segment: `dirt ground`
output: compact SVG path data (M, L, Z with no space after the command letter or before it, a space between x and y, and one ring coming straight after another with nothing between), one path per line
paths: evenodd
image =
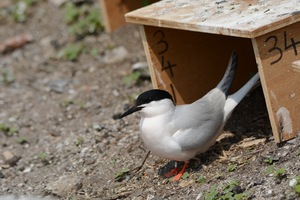
M97 48L100 53L96 56L86 53L80 55L76 61L69 61L65 59L55 59L57 53L71 43L72 38L68 35L67 26L63 19L63 10L44 1L33 6L25 23L10 22L0 23L0 41L24 33L32 34L34 41L22 47L0 56L0 68L3 77L3 70L14 75L11 82L0 85L0 124L4 123L9 128L16 127L17 131L8 132L4 130L0 131L0 196L10 194L18 196L30 195L63 199L176 199L205 199L204 194L210 193L214 184L224 186L229 185L231 178L241 181L232 190L233 194L245 193L249 191L248 199L295 199L299 198L291 186L291 179L299 174L300 164L298 155L300 137L281 144L276 144L272 136L272 132L261 87L251 92L238 106L226 126L224 132L213 147L206 153L198 156L198 160L192 160L187 169L189 176L184 180L173 182L162 176L173 168L175 162L150 155L141 171L132 170L141 162L146 151L139 135L139 114L133 114L121 120L114 120L133 103L132 97L152 88L150 80L123 82L124 78L132 74L131 68L134 63L146 60L138 28L136 25L128 24L109 35L104 32L94 35L87 36L76 42L85 44L87 49ZM124 47L127 51L123 59L104 59L113 52L106 47L113 45L116 49ZM271 158L275 169L286 168L285 172L278 177L273 173L267 174L267 167L272 165L264 160ZM63 83L62 92L53 91L51 83ZM131 169L116 179L114 174L125 169ZM204 184L196 182L202 174L205 178ZM42 18L38 15L41 8L46 11ZM26 141L22 144L17 141L21 136ZM97 1L93 6L100 8ZM221 188L216 193L221 194ZM183 162L178 166L182 168Z

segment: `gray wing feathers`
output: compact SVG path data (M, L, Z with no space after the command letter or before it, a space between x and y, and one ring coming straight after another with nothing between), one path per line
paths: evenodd
M206 145L206 143L210 143L215 137L215 135L218 131L219 127L223 124L223 117L224 113L225 97L224 93L218 89L214 89L202 98L192 104L186 105L183 107L177 105L176 112L174 115L174 127L178 127L177 132L172 136L181 147L183 151L191 151L196 150Z
M231 88L235 74L237 66L238 58L238 57L235 51L233 51L225 73L222 79L217 86L226 96L227 97Z

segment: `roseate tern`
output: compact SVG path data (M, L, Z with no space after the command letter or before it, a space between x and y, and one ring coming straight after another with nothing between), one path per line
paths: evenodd
M155 155L164 158L177 161L185 161L183 169L178 174L177 162L175 164L175 169L164 176L168 177L174 174L177 174L172 181L179 180L186 168L190 159L195 157L198 154L207 151L220 135L226 122L237 105L259 80L259 75L258 73L249 80L240 90L233 94L228 96L236 72L238 56L234 50L231 57L226 71L222 79L217 86L200 99L190 104L176 106L171 96L167 91L155 89L147 91L139 95L134 106L133 106L120 116L120 119L135 112L141 112L140 131L142 139L146 147Z

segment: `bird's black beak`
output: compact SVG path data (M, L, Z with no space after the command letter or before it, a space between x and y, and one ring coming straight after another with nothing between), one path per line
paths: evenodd
M120 119L135 112L142 110L144 107L138 107L135 105L130 108L119 117L118 119Z

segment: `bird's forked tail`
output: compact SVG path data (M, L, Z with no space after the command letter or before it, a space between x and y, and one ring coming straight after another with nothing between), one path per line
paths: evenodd
M231 88L234 78L236 71L238 59L238 57L235 51L233 51L225 73L222 79L217 86L226 96L227 97Z
M234 109L238 104L251 90L257 86L257 83L261 83L259 81L260 77L258 71L246 84L235 93L231 95L229 95L226 101L224 111L225 109L224 122L228 120L230 116Z

